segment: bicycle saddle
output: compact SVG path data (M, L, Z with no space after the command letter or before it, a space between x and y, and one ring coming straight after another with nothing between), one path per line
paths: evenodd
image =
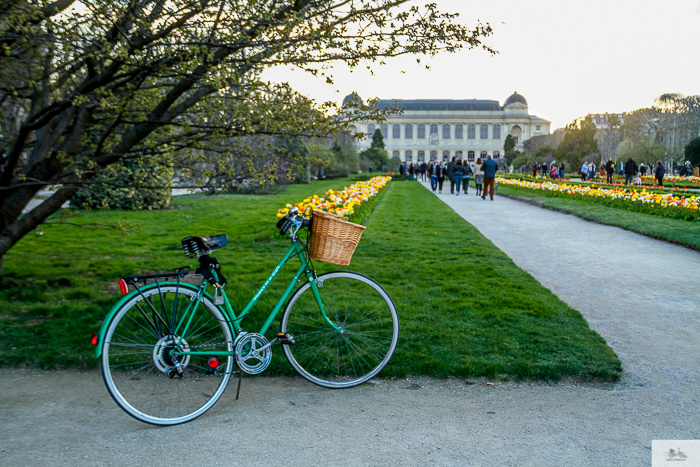
M189 258L198 257L202 255L208 254L215 250L223 247L227 245L228 241L226 234L198 237L186 237L182 239L182 249Z

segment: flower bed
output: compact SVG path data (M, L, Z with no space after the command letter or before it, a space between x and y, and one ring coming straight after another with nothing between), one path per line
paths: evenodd
M620 207L628 210L688 220L700 221L700 197L694 196L676 196L670 193L657 193L648 191L644 188L640 191L622 188L604 188L600 187L547 182L536 182L498 177L498 182L512 187L530 190L542 190L549 196L568 197L587 201L591 201L614 207Z
M386 188L387 184L392 178L388 176L376 176L367 181L359 181L340 191L328 190L323 197L316 195L311 196L296 204L287 204L285 208L280 209L277 214L278 218L283 217L292 207L297 207L300 213L309 208L315 209L335 214L353 222L360 222L366 213L379 200L379 196Z
M624 184L625 177L615 177L612 184L608 184L604 178L598 178L584 182L578 181L572 181L569 179L552 179L548 177L537 176L537 177L510 174L502 176L503 178L520 180L534 182L547 182L551 183L587 186L622 187L628 190L635 191L647 190L648 192L661 193L670 193L682 191L687 194L689 187L692 194L694 189L700 188L699 186L688 183L684 184L679 182L673 188L669 182L663 187L658 187L654 184L652 184L644 178L645 186L629 185ZM688 178L680 178L681 181Z

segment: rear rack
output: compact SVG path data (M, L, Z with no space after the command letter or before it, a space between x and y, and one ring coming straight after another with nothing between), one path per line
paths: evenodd
M186 275L191 271L191 266L186 266L184 267L176 268L174 271L165 273L145 275L127 276L123 278L127 284L131 284L138 288L136 283L141 281L145 284L147 284L148 279L153 279L157 284L159 279L176 278L180 282L181 278Z

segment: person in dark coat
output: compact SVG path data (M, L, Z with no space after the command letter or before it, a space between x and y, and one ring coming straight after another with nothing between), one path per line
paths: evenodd
M538 164L539 163L535 162L533 164L533 177L537 178L538 168Z
M467 161L463 161L463 169L464 173L462 183L463 181L463 185L464 193L468 195L468 189L470 180L473 173L472 169Z
M657 166L656 166L654 175L657 181L658 186L663 188L663 179L665 175L665 167L662 163L661 161L657 161Z
M488 193L492 202L494 198L495 188L495 179L496 173L498 169L498 165L496 161L492 159L491 155L487 155L487 159L482 163L481 169L484 173L484 187L482 197L485 201L486 194Z
M626 179L625 184L627 185L632 184L634 176L637 173L638 169L637 163L630 157L625 164L624 170Z
M453 167L453 179L456 186L456 197L460 194L461 183L464 175L464 168L461 160L456 160L455 164Z
M560 179L564 179L565 177L565 163L562 161L560 165L559 171Z
M455 182L453 176L453 169L455 165L456 157L453 156L451 161L447 164L447 176L450 181L451 190L451 194L454 194L454 190Z
M440 161L440 162L437 169L438 171L438 193L442 193L443 188L443 184L445 180L446 176L446 171L447 171L446 167L443 162L444 161Z
M605 166L606 175L606 179L607 183L612 184L613 182L613 176L615 168L615 166L612 160L612 158L609 158L609 159Z

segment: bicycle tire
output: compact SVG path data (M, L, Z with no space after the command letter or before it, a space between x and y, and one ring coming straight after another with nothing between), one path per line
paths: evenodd
M387 364L395 351L399 335L399 317L391 297L376 281L364 275L349 271L335 271L319 275L322 286L318 288L327 317L343 331L339 333L323 319L309 281L296 290L287 304L280 323L280 331L291 335L297 343L293 345L283 345L285 356L293 368L308 381L327 388L348 388L364 383L378 374Z
M181 356L177 359L182 369L182 375L179 374L170 352L181 337L189 350L231 351L233 342L231 330L222 313L207 297L203 297L197 308L193 310L194 315L187 335L179 336L172 332L185 313L187 306L195 304L191 300L198 291L185 286L164 285L147 289L142 294L136 294L119 309L107 327L100 362L101 372L109 393L115 401L126 413L143 422L161 426L168 426L188 422L201 415L212 407L222 395L229 381L234 363L233 356L218 357L218 364L214 367L209 366L209 356ZM153 307L169 325L165 326L153 313Z

